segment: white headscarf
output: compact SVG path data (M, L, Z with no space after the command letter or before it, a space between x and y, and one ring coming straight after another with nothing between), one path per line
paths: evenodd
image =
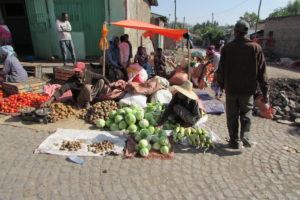
M12 46L8 45L4 45L6 46L1 46L0 49L0 55L3 56L8 56L15 55L15 52Z

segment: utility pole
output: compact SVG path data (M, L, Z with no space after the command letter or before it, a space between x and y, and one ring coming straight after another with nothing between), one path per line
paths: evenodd
M168 27L169 28L171 28L171 14L169 14Z
M177 21L177 4L176 0L174 0L175 7L174 14L175 19L174 24L174 29L176 29Z
M257 17L258 16L257 18L255 30L255 39L257 36L257 28L259 20L260 12L260 11L262 0L260 0L258 11Z
M182 37L182 45L181 43L182 47L182 53L184 50L184 39ZM182 29L185 29L185 17L184 15L183 21L183 25Z
M212 11L212 25L213 27L214 19L214 13Z

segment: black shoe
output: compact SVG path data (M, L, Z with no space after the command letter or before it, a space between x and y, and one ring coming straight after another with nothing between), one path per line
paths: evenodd
M243 146L247 148L251 148L253 145L250 141L249 139L244 139L246 138L242 139Z
M241 148L241 144L239 140L238 141L236 140L230 140L229 143L229 147L233 149L240 149Z

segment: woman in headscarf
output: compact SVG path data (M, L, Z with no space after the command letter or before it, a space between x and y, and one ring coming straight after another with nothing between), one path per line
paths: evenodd
M9 82L24 82L26 81L28 77L27 73L16 56L16 54L12 46L6 45L7 46L2 46L0 47L0 51L1 61L3 61L4 62L3 71L5 78L6 81Z
M217 98L221 98L222 96L222 91L217 82L216 73L215 73L218 69L220 58L220 54L215 51L215 46L213 45L211 45L207 50L206 52L209 63L211 64L209 69L208 67L208 71L207 78L208 79L213 83L211 83L211 87L215 93L215 97Z

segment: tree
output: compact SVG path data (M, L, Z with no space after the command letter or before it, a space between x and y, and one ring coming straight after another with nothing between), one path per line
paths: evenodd
M270 17L275 17L288 16L293 15L300 14L300 0L295 0L293 1L289 1L286 7L283 7L275 9L269 16Z
M195 35L198 37L194 38L194 40L195 45L206 45L210 44L211 45L213 44L217 46L219 45L219 41L222 39L224 39L224 28L219 26L220 25L216 22L211 23L210 21L206 21L208 22L204 22L201 24L197 23L192 29L194 34Z
M240 19L244 20L249 23L250 27L254 27L258 18L258 17L254 12L250 13L249 12L245 12L245 14L241 17L240 18Z

